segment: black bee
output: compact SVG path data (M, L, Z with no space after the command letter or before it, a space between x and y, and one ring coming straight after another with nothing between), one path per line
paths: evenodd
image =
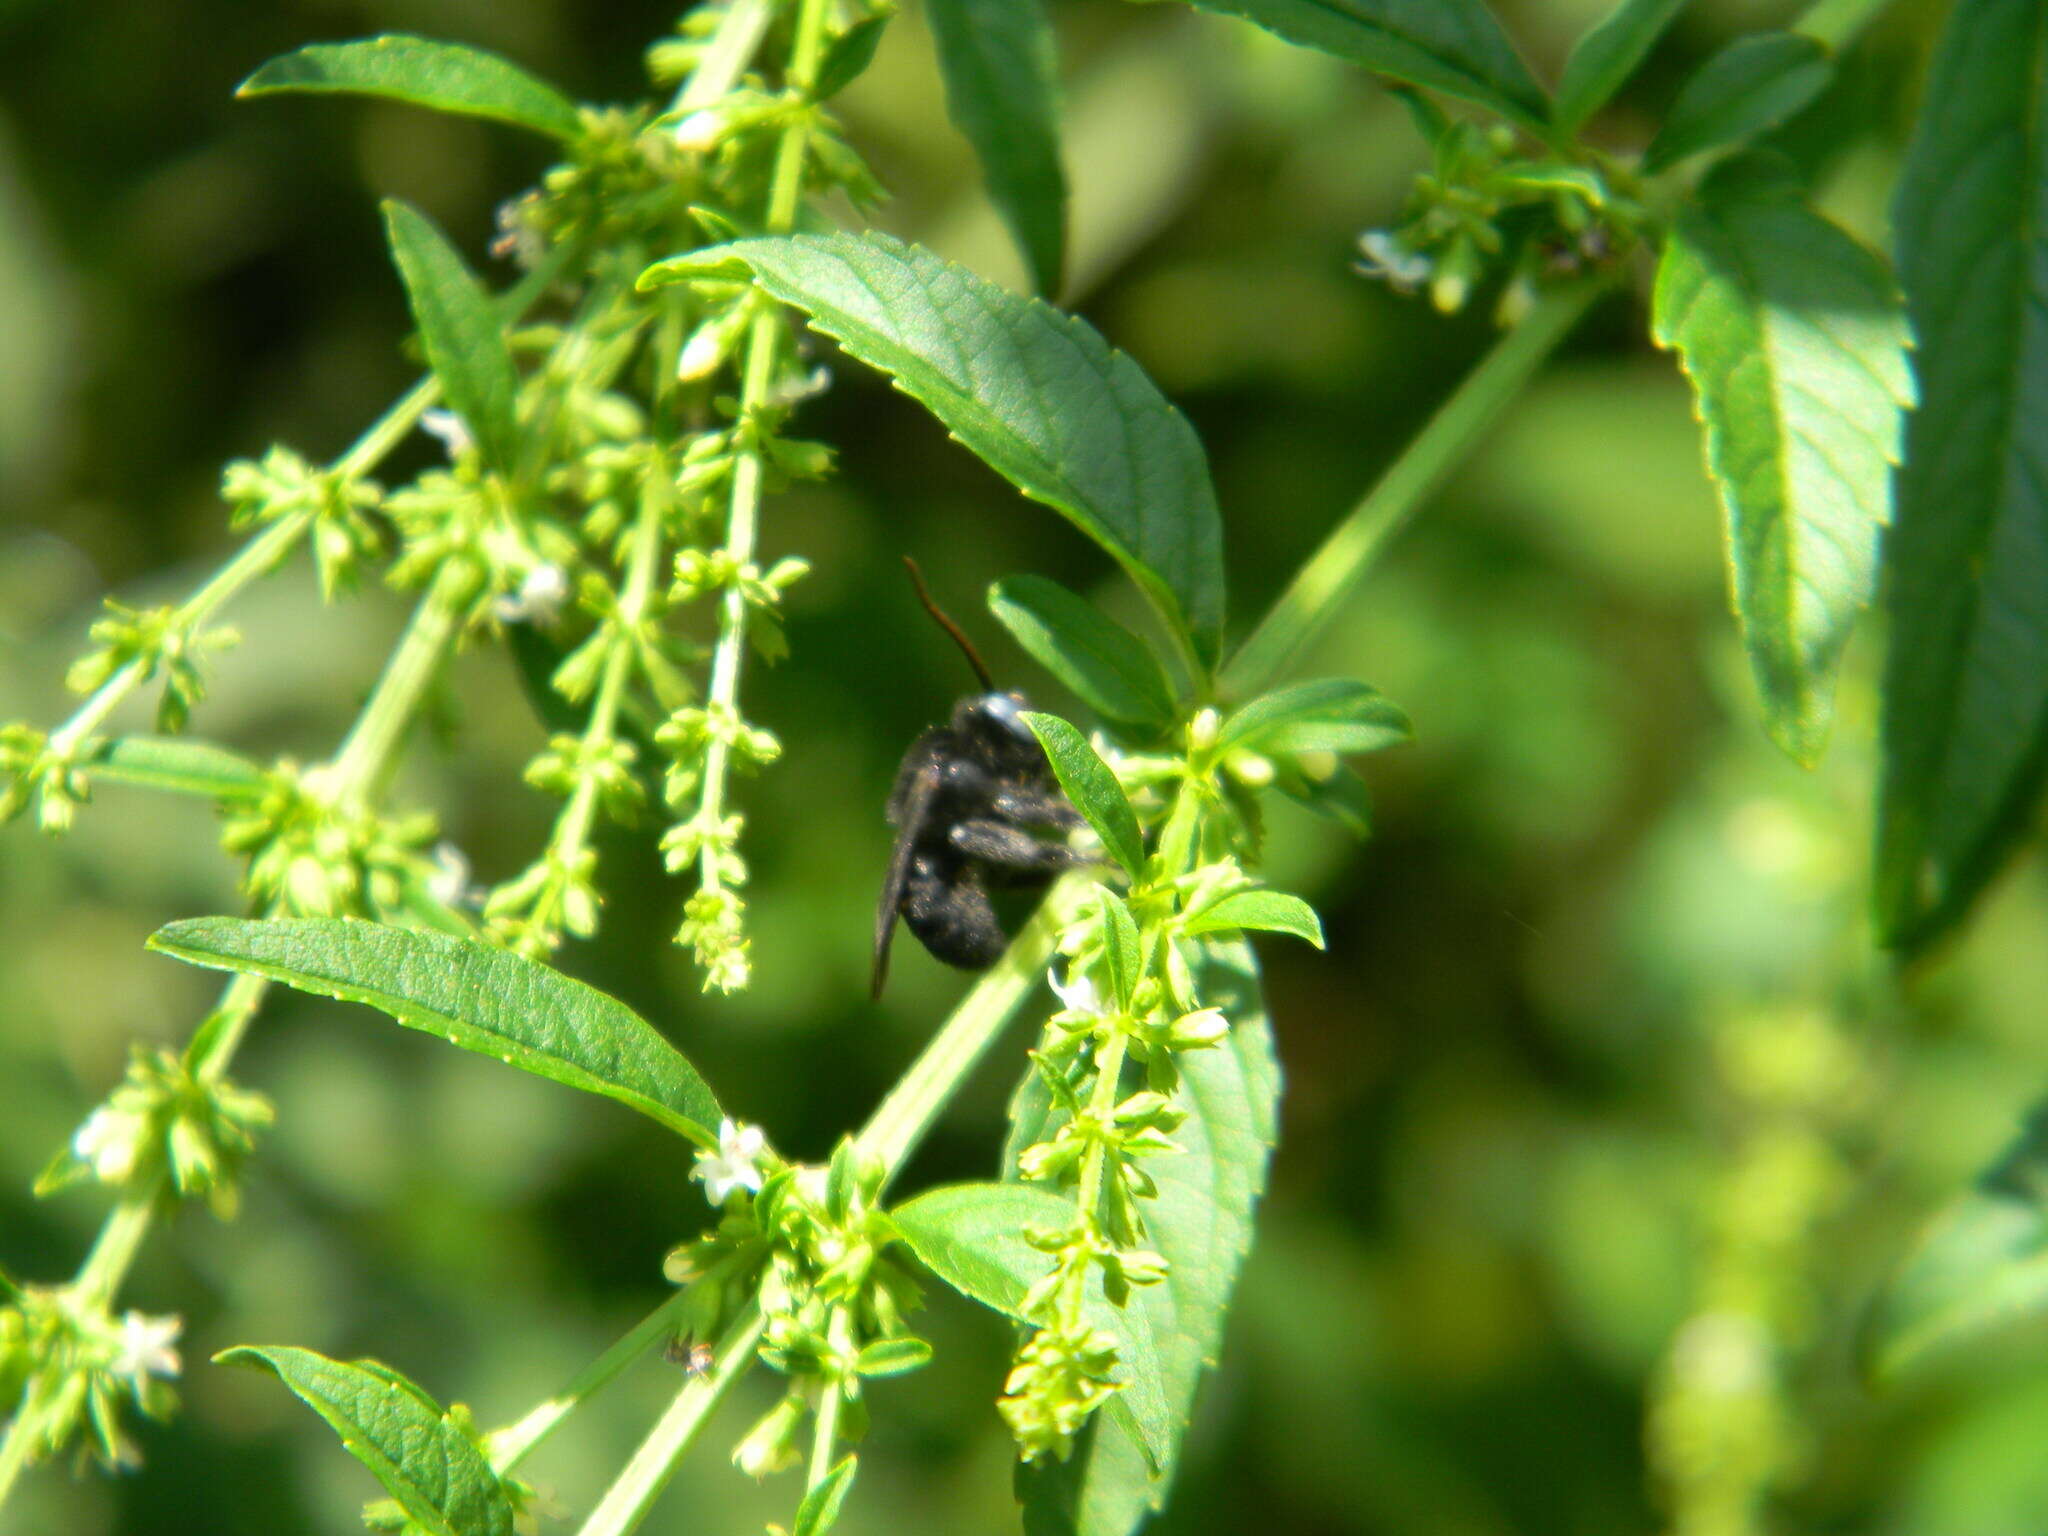
M935 958L962 969L985 969L1001 955L1010 941L991 903L989 889L1040 890L1061 870L1081 861L1062 836L1083 821L1060 791L1041 746L1020 714L1029 707L1022 693L998 690L967 637L934 603L913 560L905 559L920 600L938 624L957 642L986 691L958 702L947 726L931 728L918 737L905 755L887 803L887 818L897 831L876 919L872 995L879 998L885 984L890 944L898 915Z

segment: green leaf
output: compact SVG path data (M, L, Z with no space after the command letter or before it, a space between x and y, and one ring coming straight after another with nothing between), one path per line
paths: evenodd
M1808 36L1790 32L1770 32L1743 36L1706 61L1682 86L1670 113L1644 153L1643 169L1652 174L1696 153L1749 139L1788 120L1820 94L1832 77L1833 65L1825 46Z
M1877 1298L1861 1332L1859 1346L1865 1372L1873 1381L1887 1384L1967 1344L1996 1338L2000 1333L2048 1315L2048 1110L2036 1109L2018 1142L1970 1190L1937 1216Z
M1221 523L1202 448L1192 429L1130 358L1114 350L1083 321L1008 292L930 252L878 234L746 240L658 263L640 278L643 287L750 269L769 294L804 311L854 357L892 375L966 446L1028 495L1065 515L1119 561L1205 668L1215 663L1224 609Z
M515 410L517 375L496 305L432 221L405 203L389 199L383 205L390 245L432 370L440 381L447 403L473 435L487 463L502 473L509 473L517 458L518 438Z
M1338 764L1332 773L1323 777L1313 777L1304 772L1281 771L1275 775L1274 787L1312 813L1338 824L1360 837L1370 834L1372 822L1370 793L1363 779L1346 765Z
M890 10L868 17L849 28L833 41L820 65L810 94L815 100L826 101L846 88L868 68L894 12Z
M1049 579L1028 575L1006 578L990 587L989 608L1024 650L1105 719L1163 730L1176 716L1172 690L1160 662L1144 642L1079 595Z
M1619 0L1612 10L1577 40L1566 62L1553 109L1553 123L1567 134L1573 133L1606 104L1633 74L1686 0Z
M262 797L271 780L262 765L225 748L188 738L124 736L93 743L78 759L76 764L98 779L220 800L245 801Z
M932 1359L932 1349L929 1343L919 1338L906 1336L875 1341L863 1347L858 1354L854 1368L862 1377L883 1377L904 1374L921 1368Z
M1138 927L1125 901L1105 888L1098 888L1098 898L1103 914L1104 957L1111 984L1111 995L1119 1009L1129 1009L1143 969L1143 957Z
M1325 945L1318 915L1308 903L1295 895L1268 889L1251 889L1234 892L1188 917L1183 930L1189 934L1251 930L1278 932L1304 939L1319 950Z
M625 1103L703 1146L713 1144L721 1108L693 1066L644 1020L610 997L543 964L484 944L350 919L282 919L262 921L217 917L172 922L150 938L149 947L202 966L264 976L312 993L375 1007L401 1024L545 1078Z
M1253 1218L1276 1133L1279 1074L1259 993L1256 964L1247 945L1209 942L1198 979L1204 1001L1224 1009L1234 1026L1218 1049L1189 1052L1181 1058L1184 1102L1192 1114L1174 1133L1185 1153L1147 1163L1160 1192L1143 1206L1151 1244L1172 1266L1164 1283L1136 1289L1114 1326L1142 1358L1156 1359L1171 1412L1171 1433L1155 1477L1137 1440L1111 1418L1099 1418L1093 1434L1066 1463L1037 1463L1018 1469L1027 1536L1128 1536L1150 1511L1164 1506L1202 1370L1217 1354L1235 1281L1252 1237ZM1012 1101L1012 1130L1004 1167L1015 1168L1017 1152L1042 1137L1052 1115L1048 1094L1034 1071Z
M1077 728L1053 715L1026 711L1020 716L1035 733L1061 786L1070 801L1094 829L1106 850L1134 879L1139 875L1144 855L1142 836L1134 811L1114 775Z
M1066 182L1059 155L1059 78L1055 37L1042 0L927 0L926 12L938 51L949 116L973 147L983 167L990 199L1012 231L1041 295L1054 296L1060 285L1065 237Z
M1919 347L1916 358L1923 403L1909 424L1907 460L1899 476L1897 525L1887 548L1890 649L1882 686L1882 753L1875 883L1879 930L1888 944L1917 949L1953 926L2030 830L2048 763L2048 418L2048 221L2048 15L2024 0L1959 0L1936 55L1894 208L1900 268Z
M857 1456L849 1454L836 1464L823 1481L807 1492L800 1505L791 1536L823 1536L835 1526L843 1504L850 1490L857 1468Z
M277 1346L237 1346L214 1356L216 1363L266 1368L332 1426L349 1452L364 1463L422 1531L432 1536L510 1536L515 1512L498 1479L476 1446L426 1393L394 1370L375 1361L339 1362L305 1349Z
M1726 516L1735 606L1772 737L1798 761L1811 763L1822 750L1828 730L1832 673L1856 614L1871 598L1880 531L1888 516L1891 466L1898 461L1903 418L1914 392L1907 357L1909 337L1896 289L1882 260L1809 208L1772 159L1756 155L1720 166L1672 229L1660 262L1653 301L1653 333L1660 346L1678 349L1705 431L1706 459Z
M1367 69L1415 85L1426 86L1500 112L1531 127L1542 128L1548 115L1544 94L1482 0L1192 0L1199 9L1246 19L1289 41L1353 61Z
M388 35L349 42L308 46L268 61L238 87L238 97L292 92L349 93L388 97L432 109L493 119L565 141L579 137L582 130L575 104L551 86L497 55L468 47L406 35Z
M1374 751L1412 739L1412 727L1404 711L1373 688L1347 679L1323 679L1291 685L1255 699L1232 715L1222 726L1218 739L1219 749L1290 755L1319 750L1350 754Z
M1049 1272L1052 1260L1026 1238L1031 1231L1063 1232L1073 1227L1077 1216L1072 1200L1038 1186L1010 1182L950 1184L923 1193L889 1212L899 1234L929 1271L968 1298L1023 1323L1021 1305L1029 1288ZM1143 1347L1126 1326L1126 1311L1113 1306L1095 1285L1084 1299L1084 1321L1130 1340L1119 1372L1125 1384L1112 1402L1127 1410L1114 1416L1142 1460L1147 1477L1163 1456L1170 1455L1176 1430L1160 1356Z

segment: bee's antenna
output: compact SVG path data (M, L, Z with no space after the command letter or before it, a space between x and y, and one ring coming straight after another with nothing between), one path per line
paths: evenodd
M956 623L938 606L928 590L920 569L914 559L905 554L902 558L920 600L929 614L951 637L959 646L986 691L994 693L995 685L990 673L970 641Z

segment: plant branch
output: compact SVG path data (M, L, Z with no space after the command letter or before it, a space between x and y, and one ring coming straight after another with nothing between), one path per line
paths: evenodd
M490 1458L495 1469L502 1474L512 1471L568 1416L657 1343L674 1332L689 1296L687 1289L679 1289L581 1371L562 1390L534 1408L514 1424L490 1436Z
M1227 697L1243 699L1267 688L1329 625L1386 545L1462 461L1508 404L1607 287L1603 280L1585 279L1549 291L1517 326L1500 339L1366 495L1350 511L1303 566L1223 670L1223 689Z
M639 1525L671 1477L699 1429L730 1386L751 1366L766 1323L757 1303L750 1303L721 1338L710 1370L688 1380L580 1528L577 1536L622 1536Z

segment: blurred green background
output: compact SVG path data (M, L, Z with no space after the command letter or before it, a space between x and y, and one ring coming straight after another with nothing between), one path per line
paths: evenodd
M1269 946L1270 994L1290 1086L1262 1232L1164 1531L1311 1533L1864 1532L1997 1536L2048 1530L2048 1348L2010 1347L1883 1398L1858 1385L1851 1346L1862 1306L1927 1212L1997 1152L2048 1073L2048 889L2033 866L2003 884L1973 930L1905 994L1884 979L1861 922L1874 644L1853 652L1832 755L1809 776L1764 745L1725 609L1715 517L1681 380L1647 345L1636 293L1605 305L1386 561L1306 670L1364 676L1411 710L1419 744L1369 763L1379 827L1362 847L1276 807L1269 872L1323 908L1329 953ZM219 465L277 440L328 457L408 382L402 298L380 247L375 198L411 198L480 254L494 206L542 169L533 144L477 124L368 103L232 102L239 77L299 42L406 29L495 47L589 100L638 95L640 49L674 22L673 5L552 0L170 0L101 6L10 0L0 30L0 718L62 719L61 677L103 589L143 602L190 587L226 549ZM143 1434L144 1468L113 1481L42 1469L3 1519L19 1536L346 1533L373 1483L276 1381L202 1363L245 1340L380 1356L497 1424L553 1389L661 1296L660 1255L705 1217L673 1141L623 1113L334 1006L278 997L236 1067L280 1109L234 1225L190 1213L149 1249L125 1300L186 1317L184 1414ZM1181 7L1064 0L1076 307L1141 361L1202 429L1222 494L1241 627L1491 339L1483 313L1448 322L1351 274L1356 232L1391 222L1423 150L1398 106L1350 69ZM791 599L792 660L749 681L750 713L783 736L786 761L747 787L758 981L745 997L707 1000L669 939L678 899L644 836L605 844L606 929L560 961L660 1021L739 1112L806 1157L862 1118L962 987L905 945L887 1003L864 1002L866 931L887 842L880 807L902 745L965 685L893 569L911 551L1011 678L1066 707L976 608L988 580L1032 569L1126 604L1095 551L969 460L909 401L849 365L803 424L841 449L841 477L771 505L764 546L815 564ZM0 837L0 1262L29 1279L69 1275L102 1214L89 1190L32 1202L28 1182L119 1074L130 1038L182 1042L211 984L140 946L161 921L240 905L206 810L109 786L61 843L18 823ZM884 1386L848 1532L1010 1529L1009 1447L993 1410L1007 1330L935 1294L931 1370ZM376 588L325 611L295 565L231 612L243 633L194 729L258 755L325 756L403 620L404 600ZM895 197L879 221L1008 282L1021 275L944 115L928 37L912 5L843 110ZM517 780L541 736L499 651L465 657L395 798L432 807L487 881L522 867L554 810ZM1838 217L1876 242L1935 14L1903 3L1858 47L1830 96L1780 135ZM674 1388L675 1368L651 1359L619 1382L532 1463L568 1510L582 1511ZM751 1485L722 1463L766 1387L753 1382L668 1492L650 1531L744 1531L790 1515L794 1484ZM1688 68L1729 36L1791 14L1756 0L1697 0L1598 131L1634 146ZM1022 1032L940 1126L906 1184L991 1173ZM1603 0L1524 0L1505 15L1546 75Z

